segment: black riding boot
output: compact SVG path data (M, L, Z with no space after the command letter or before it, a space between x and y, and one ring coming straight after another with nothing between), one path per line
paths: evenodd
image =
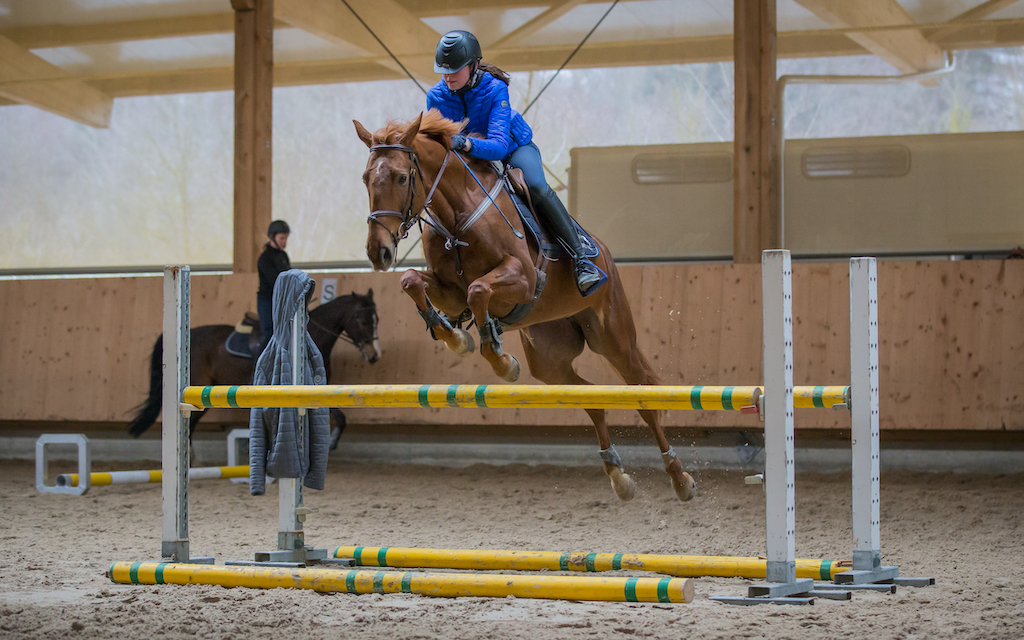
M598 290L607 280L607 275L596 265L585 257L579 236L571 218L561 201L550 187L546 186L543 190L531 188L531 195L535 207L553 232L567 245L572 255L574 275L578 289L583 296L589 296Z

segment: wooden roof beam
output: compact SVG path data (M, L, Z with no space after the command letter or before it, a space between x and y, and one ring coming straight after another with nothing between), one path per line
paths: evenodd
M96 89L5 38L0 37L0 97L16 103L30 105L93 127L104 128L109 126L113 99Z
M952 25L980 20L1015 3L1019 0L987 0L986 2L960 14L948 21ZM964 27L958 26L951 26L951 29L939 31L929 35L932 41L938 42L952 34L959 31Z
M880 57L904 73L912 73L939 69L946 63L943 49L930 41L915 27L906 30L859 33L849 33L848 37L870 52ZM916 26L914 20L896 0L860 0L853 2L846 0L795 0L832 27L845 28L885 25L901 25Z
M4 29L0 31L1 35L27 49L34 49L81 46L100 44L227 33L234 33L234 14L230 12L213 14L74 25L54 24Z

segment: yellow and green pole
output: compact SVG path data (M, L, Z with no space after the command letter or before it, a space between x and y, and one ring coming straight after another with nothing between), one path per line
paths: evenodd
M225 386L187 387L183 394L182 403L198 408L303 407L366 407L389 408L407 407L498 408L569 408L715 410L738 411L758 404L762 391L758 386L654 386L632 385L298 385L270 386L239 385ZM847 386L796 387L794 402L796 407L828 407L844 401Z
M766 577L766 562L765 558L667 555L613 553L559 552L509 550L472 550L349 546L335 548L333 558L352 558L357 566L434 569L601 572L620 570L648 571L682 577L740 577L753 579ZM797 577L831 581L835 574L850 570L850 563L836 560L796 559Z
M115 562L106 574L113 582L123 584L198 584L269 589L278 588L308 589L323 593L408 593L438 597L505 597L634 602L688 603L694 598L693 580L684 578L633 578L578 576L421 573L397 571L385 571L209 565L147 562Z

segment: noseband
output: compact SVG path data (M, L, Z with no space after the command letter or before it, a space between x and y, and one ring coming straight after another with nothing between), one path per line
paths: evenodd
M370 152L385 150L396 150L408 153L413 165L409 172L409 185L407 203L403 211L391 210L374 210L368 215L367 222L373 221L382 226L391 236L393 242L396 247L400 240L407 237L410 229L418 222L422 222L422 215L424 211L429 211L429 206L433 195L441 179L449 160L451 152L447 151L441 167L431 187L427 193L423 207L420 211L414 214L413 208L416 186L415 181L417 174L425 184L422 170L415 149L410 146L395 144L379 144L370 147ZM379 218L383 217L396 217L402 220L398 232L394 232Z

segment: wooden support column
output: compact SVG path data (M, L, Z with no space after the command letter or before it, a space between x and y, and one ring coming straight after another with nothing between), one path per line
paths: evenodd
M266 240L266 229L271 222L273 45L274 23L273 0L231 0L235 13L235 54L234 77L235 101L235 125L233 271L237 273L252 273L256 271L258 257Z
M761 250L782 248L782 228L780 192L776 184L780 160L776 136L777 118L776 95L776 64L777 44L775 0L734 0L735 117L734 166L734 262L755 264L761 262Z

